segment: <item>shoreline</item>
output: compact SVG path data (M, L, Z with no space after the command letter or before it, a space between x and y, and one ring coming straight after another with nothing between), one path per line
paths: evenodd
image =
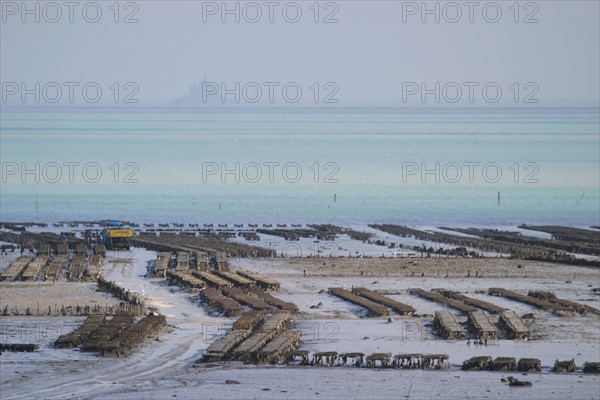
M123 300L93 288L95 283L69 278L68 272L86 229L96 231L96 226L27 227L26 232L11 231L12 238L28 237L32 242L43 237L51 243L60 243L60 231L76 233L66 262L53 281L0 282L0 307L18 308L19 315L0 315L0 337L3 343L31 343L39 347L31 353L3 353L0 362L2 394L9 399L37 397L54 398L135 399L141 397L192 398L203 392L213 399L264 398L332 398L361 396L367 399L397 398L400 392L425 397L464 398L464 392L478 398L510 397L515 391L499 380L522 372L460 371L461 363L474 356L537 358L541 363L541 372L528 372L525 380L533 382L530 398L594 398L600 375L580 373L585 362L598 362L598 315L558 311L491 294L490 288L503 288L526 297L530 291L550 292L560 299L599 310L600 300L595 289L599 269L505 257L453 257L447 252L455 246L391 234L366 227L364 232L354 227L294 226L252 227L260 242L237 235L249 227L221 226L205 227L171 226L178 231L144 233L139 237L157 241L163 250L133 247L128 251L107 251L99 271L101 278L154 312L164 315L169 328L137 343L134 351L125 357L108 358L74 349L60 349L53 347L58 335L68 334L83 322L84 317L52 311L51 315L23 315L26 306L37 307L37 299L57 304L69 300L77 304L118 304ZM228 333L238 317L228 317L200 295L205 289L241 299L239 292L217 289L204 280L205 288L186 287L167 278L170 274L154 277L157 255L166 249L172 258L168 271L175 272L180 260L189 261L188 276L205 268L217 274L222 266L235 274L243 269L275 280L279 289L268 293L279 301L298 307L287 329L301 334L300 350L313 355L318 352L411 353L448 355L448 369L428 371L406 369L247 364L236 361L199 362L216 339ZM441 288L514 312L531 332L531 340L513 340L500 328L499 315L485 314L491 323L498 327L499 336L486 346L470 344L465 339L447 340L432 327L436 313L445 311L467 330L469 316L450 305L419 296L418 290L432 293ZM372 316L368 309L333 295L330 288L350 290L363 287L416 310L413 315L403 315L391 310L384 316ZM563 374L549 372L555 360L575 360L578 372ZM288 257L257 257L241 256L257 244ZM0 271L20 257L19 250L1 257ZM217 266L207 266L200 256L202 246L210 254L214 254ZM437 247L429 256L411 247L421 243ZM342 249L337 257L325 246L334 242ZM548 233L534 231L529 238L548 239ZM230 228L235 237L217 239ZM474 236L463 232L454 237L469 240ZM245 313L253 309L246 303L239 308ZM88 258L93 257L93 242L87 249ZM193 229L194 236L181 230ZM340 228L335 238L329 236ZM578 233L567 229L566 235ZM417 234L431 235L427 230Z

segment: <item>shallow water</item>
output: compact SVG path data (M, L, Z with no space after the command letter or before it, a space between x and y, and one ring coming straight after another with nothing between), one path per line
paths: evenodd
M512 225L524 222L532 224L597 225L600 218L600 158L599 113L592 109L500 110L493 111L453 110L345 110L285 113L169 112L160 109L122 112L3 112L1 124L2 188L2 219L48 221L77 219L120 218L138 221L167 221L259 223L264 222L302 222L369 223L386 221L419 225L432 224Z

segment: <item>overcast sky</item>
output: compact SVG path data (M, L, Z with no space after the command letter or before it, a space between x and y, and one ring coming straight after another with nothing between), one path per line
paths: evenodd
M78 2L70 23L69 8L59 1L62 15L57 17L55 8L39 2L40 22L36 23L34 14L23 14L22 2L2 1L0 73L3 86L3 104L8 104L19 96L6 96L7 82L26 83L98 82L104 92L103 102L107 100L111 82L134 82L140 90L134 96L142 106L166 105L185 94L206 75L210 82L225 83L231 88L235 84L277 82L274 93L276 102L282 98L281 86L294 81L303 89L302 105L313 100L312 82L320 83L319 103L327 93L342 106L374 106L403 104L403 82L426 82L431 89L439 81L441 87L450 82L458 82L464 91L456 105L469 106L467 82L476 82L473 105L486 105L480 88L487 83L495 82L504 90L499 104L514 104L515 82L519 82L518 105L528 96L539 101L536 106L597 106L599 102L599 36L599 1L554 1L520 2L517 16L514 1L476 2L470 23L470 9L461 2L428 2L428 7L440 9L440 23L435 23L435 15L421 15L421 2L379 1L352 1L320 2L317 17L313 1L273 2L273 23L269 22L269 6L262 2L227 2L231 10L238 6L240 22L235 22L235 15L221 15L222 2L180 1L153 1L121 2L117 24L113 1L99 2L102 15L97 23L87 22L82 14L85 2ZM417 106L422 103L418 92L405 98L404 104ZM441 101L457 97L451 84ZM94 6L88 6L86 18L93 20L96 14ZM268 88L264 86L260 103L267 104ZM297 23L287 22L295 19L297 8L303 12ZM134 89L120 87L121 97ZM430 94L425 103L434 106L434 96ZM122 23L128 15L138 23ZM263 16L256 17L257 4ZM27 2L33 10L37 2ZM327 16L334 23L323 23ZM496 3L503 14L498 17Z

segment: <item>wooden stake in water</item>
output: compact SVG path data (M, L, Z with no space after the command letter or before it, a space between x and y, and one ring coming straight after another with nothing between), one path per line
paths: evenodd
M500 191L498 191L498 199L497 197L498 206L500 206Z
M334 204L336 201L336 196L338 195L334 194Z

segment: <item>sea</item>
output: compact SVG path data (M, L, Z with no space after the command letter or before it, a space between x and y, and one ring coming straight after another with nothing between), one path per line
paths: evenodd
M0 151L2 167L0 221L48 222L117 219L140 223L155 222L254 224L330 223L353 227L376 223L392 223L413 226L485 226L502 227L523 224L563 225L585 227L600 225L600 110L592 108L489 109L390 109L380 108L318 109L191 109L148 108L134 109L80 109L3 109L0 115Z

